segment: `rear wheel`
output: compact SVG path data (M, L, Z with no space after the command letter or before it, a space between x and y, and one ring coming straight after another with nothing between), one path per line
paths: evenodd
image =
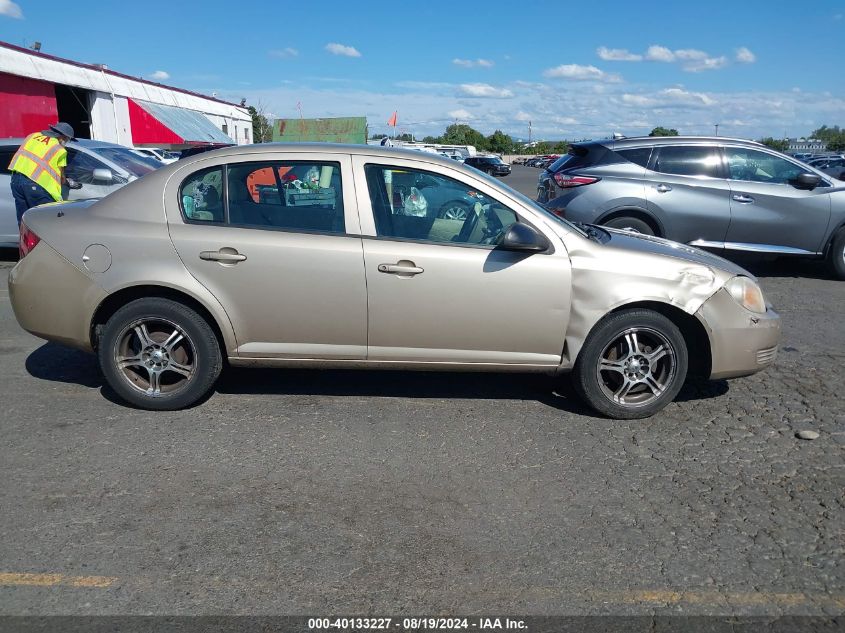
M119 309L105 324L98 350L98 356L101 369L110 387L126 401L141 408L155 410L176 410L193 405L210 391L222 368L222 358L219 343L209 324L199 314L182 304L165 298L149 298L136 300Z
M592 408L609 417L619 419L632 419L648 417L658 412L674 399L681 388L687 374L688 362L687 348L681 332L666 316L650 310L634 309L609 315L592 330L578 356L573 373L575 389Z
M845 280L845 227L838 231L834 237L828 257L828 263L831 271L838 279Z
M644 221L637 218L624 216L625 217L618 217L603 223L607 227L625 230L631 230L646 235L654 235L655 232L651 226Z

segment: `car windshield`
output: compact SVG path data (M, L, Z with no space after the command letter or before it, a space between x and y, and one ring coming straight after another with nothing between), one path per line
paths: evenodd
M140 177L157 169L162 166L161 162L151 157L143 156L131 150L123 148L101 147L92 150L97 154L109 160L136 177Z
M498 187L506 189L508 193L519 200L526 206L540 213L545 217L583 236L589 237L586 231L563 218L556 215L547 209L540 205L534 200L506 184L499 179L485 172L479 171L480 172L472 174L494 184Z

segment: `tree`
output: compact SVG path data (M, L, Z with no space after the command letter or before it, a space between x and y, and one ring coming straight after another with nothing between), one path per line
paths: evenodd
M811 137L819 139L825 142L828 151L840 152L845 150L845 129L842 129L838 126L829 127L823 124L819 129L815 130L811 133Z
M510 136L506 135L500 130L497 130L487 138L487 147L489 150L499 154L508 154L513 153L514 144L513 140Z
M657 126L650 132L649 136L653 137L662 136L679 136L679 131L673 128L668 129L661 126Z
M425 136L422 140L423 143L438 144L443 143L443 141L442 137Z
M450 124L447 128L442 141L447 144L464 145L471 145L483 150L487 149L487 139L479 132L466 124Z
M775 139L771 137L767 137L758 141L768 147L780 152L786 152L789 147L789 141L785 139Z
M266 108L259 102L258 107L250 105L248 110L252 118L253 143L257 143L268 142L272 140L272 125L265 115Z
M565 141L560 141L556 143L552 146L552 152L556 154L564 154L568 153L569 149L569 142L564 140Z

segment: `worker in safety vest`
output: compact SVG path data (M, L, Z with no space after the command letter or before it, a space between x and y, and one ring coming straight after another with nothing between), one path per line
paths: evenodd
M49 126L48 130L29 135L14 155L9 166L12 173L11 187L16 206L17 220L19 225L25 211L37 205L62 200L62 185L66 183L64 172L67 161L66 143L74 138L74 130L68 123L60 122Z

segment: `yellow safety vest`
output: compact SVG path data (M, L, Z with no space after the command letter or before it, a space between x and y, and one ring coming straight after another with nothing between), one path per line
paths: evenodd
M57 139L40 133L36 133L27 137L13 157L9 167L11 171L20 173L40 185L57 201L62 201L61 186L61 169L67 165L67 152Z

